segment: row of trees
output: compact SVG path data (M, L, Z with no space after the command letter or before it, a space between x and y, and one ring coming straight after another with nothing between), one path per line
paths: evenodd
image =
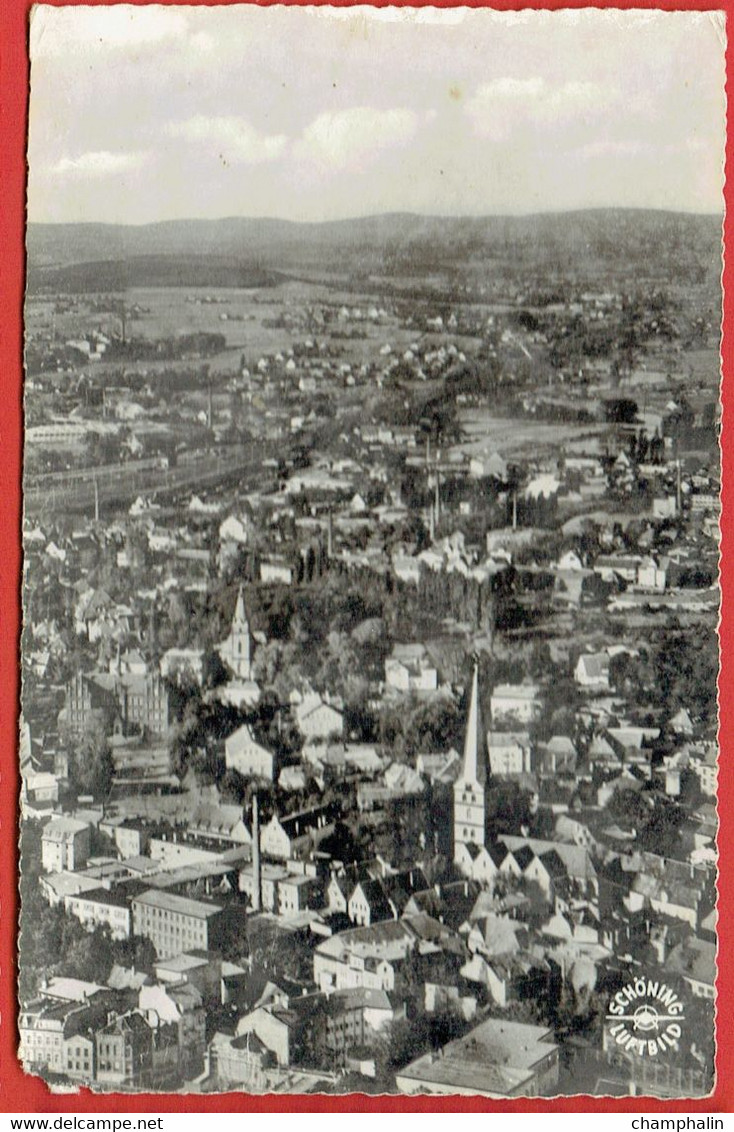
M140 938L122 941L112 940L108 927L97 927L90 932L75 918L66 914L62 906L50 907L44 898L40 887L42 826L40 822L26 821L22 825L20 850L20 927L18 948L19 996L22 1002L29 1001L37 994L44 980L60 974L93 982L105 983L115 963L149 968L156 960L156 952L150 941Z

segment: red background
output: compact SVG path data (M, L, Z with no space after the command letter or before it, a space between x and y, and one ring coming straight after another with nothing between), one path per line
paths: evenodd
M19 681L21 466L22 438L22 303L24 280L25 154L28 90L27 25L31 0L0 0L0 411L0 1105L0 1112L233 1112L242 1111L275 1112L369 1111L380 1112L519 1112L574 1111L731 1113L734 1096L734 946L734 820L726 800L734 794L734 763L728 754L734 739L734 616L731 609L734 584L734 442L731 417L734 411L734 284L731 264L725 265L724 288L722 478L722 592L720 700L720 822L719 846L723 867L719 883L719 962L717 1014L717 1086L711 1098L664 1102L636 1097L623 1099L576 1097L551 1100L494 1102L483 1098L388 1097L252 1096L240 1093L199 1096L93 1094L86 1089L75 1095L54 1096L40 1079L24 1075L16 1056L16 959L18 799L17 742ZM678 10L725 10L730 35L734 1L677 3L618 0L597 7ZM727 128L727 170L725 240L731 246L734 236L731 128ZM495 0L490 6L499 9L587 7L577 0L524 4ZM732 48L727 53L727 90L732 90ZM456 6L435 0L436 6ZM468 0L467 7L484 6Z

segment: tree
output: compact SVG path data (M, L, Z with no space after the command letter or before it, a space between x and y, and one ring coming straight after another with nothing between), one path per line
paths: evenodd
M70 977L98 983L105 983L111 971L114 961L110 931L107 927L95 927L90 933L77 919L65 915L62 926L60 973Z
M688 626L685 631L671 628L665 631L654 655L655 677L654 691L658 702L672 714L681 706L694 711L705 725L714 722L717 714L717 681L719 666L718 645L715 630L709 626L701 624Z
M223 802L227 802L242 805L247 795L248 780L240 772L233 768L228 768L225 772L219 784L219 786Z
M214 689L228 682L231 675L227 667L222 661L217 651L213 649L209 649L204 652L202 660L202 687L205 689Z
M125 940L116 940L111 942L111 951L114 963L128 967L133 967L139 970L152 971L157 959L157 951L151 940L142 936L135 936Z
M37 994L43 980L61 974L101 983L106 981L114 961L114 946L107 928L96 928L91 933L75 918L66 914L61 907L48 907L40 887L42 826L38 822L25 821L21 829L20 877L19 996L23 1003Z
M491 784L487 794L487 810L489 819L492 825L496 830L506 832L519 832L521 827L529 824L531 816L530 805L530 795L528 791L522 789L515 781L498 781Z
M109 794L114 774L114 767L109 740L102 723L95 720L89 726L78 742L70 747L69 776L72 787L79 793L89 793L98 798L104 798Z
M640 831L650 818L650 804L647 796L633 789L616 787L607 805L607 809L611 818L622 822L626 825L631 824L636 831Z

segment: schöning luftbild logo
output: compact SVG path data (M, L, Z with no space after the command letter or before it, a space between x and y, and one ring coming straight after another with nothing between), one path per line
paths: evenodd
M677 1049L682 1033L681 1024L684 1020L684 1006L676 992L665 984L640 976L626 985L614 995L609 1004L606 1019L609 1034L620 1049L643 1056L653 1057L672 1049Z

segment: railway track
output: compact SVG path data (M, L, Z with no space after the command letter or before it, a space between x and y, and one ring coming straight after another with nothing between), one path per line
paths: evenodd
M23 501L25 516L33 520L46 520L60 514L86 512L92 517L96 507L101 510L132 503L139 496L166 496L180 491L211 486L232 476L246 476L257 472L270 452L267 443L223 456L214 454L166 468L153 461L103 466L67 473L61 473L29 478L24 483Z

